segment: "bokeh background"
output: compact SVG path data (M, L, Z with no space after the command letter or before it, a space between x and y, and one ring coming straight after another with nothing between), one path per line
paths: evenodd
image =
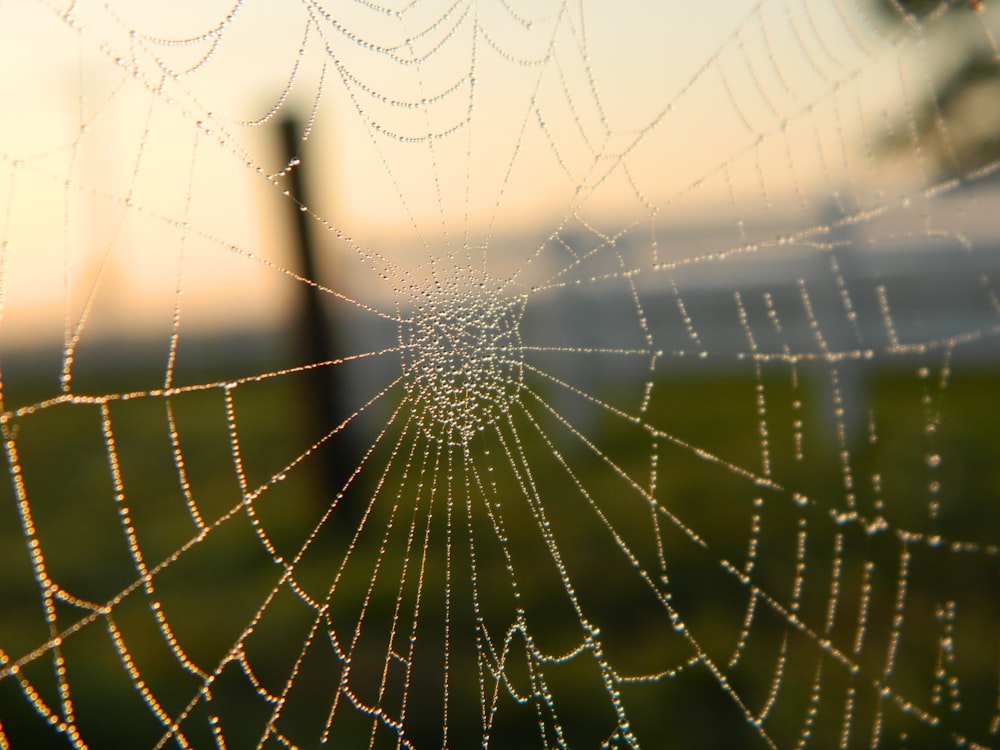
M995 747L1000 740L998 331L1000 12L994 2L916 2L534 3L24 2L0 3L0 371L6 474L0 501L0 747L793 747ZM454 354L458 381L479 397L483 430L464 436L439 418L425 365L430 351ZM425 310L440 312L442 349L421 336ZM498 391L476 389L464 365Z

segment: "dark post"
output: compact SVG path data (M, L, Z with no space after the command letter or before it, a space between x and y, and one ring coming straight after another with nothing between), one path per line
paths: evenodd
M347 384L340 366L316 367L306 373L307 381L303 410L306 430L310 440L315 440L329 432L351 413L346 402ZM324 309L321 290L312 285L301 283L297 325L297 344L302 362L308 364L328 361L344 354L337 339L335 321ZM317 474L321 485L321 502L324 510L342 490L353 470L358 456L352 429L348 428L334 436L322 446L315 457L319 465ZM286 177L291 199L289 205L296 238L298 273L309 280L317 281L317 272L310 214L300 208L309 205L303 170L305 163L299 162L289 169ZM292 164L299 156L301 124L294 116L288 116L280 122L283 151L287 164ZM350 492L345 492L331 523L341 527L349 521L352 527L359 519Z

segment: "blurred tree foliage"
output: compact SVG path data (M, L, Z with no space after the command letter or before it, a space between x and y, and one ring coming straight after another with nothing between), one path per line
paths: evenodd
M914 104L908 118L894 121L891 131L882 137L879 144L886 153L913 149L915 137L935 179L944 179L966 175L1000 158L1000 60L974 16L986 12L987 0L875 0L879 13L893 24L902 24L923 35L942 55L941 78L934 81L933 92Z

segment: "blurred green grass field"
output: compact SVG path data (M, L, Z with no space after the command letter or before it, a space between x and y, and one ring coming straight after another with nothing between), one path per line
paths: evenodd
M787 661L766 730L780 748L792 746L802 734L820 661L824 663L821 708L810 723L814 748L836 745L843 728L846 696L858 694L852 722L858 734L869 734L880 710L884 736L908 735L907 747L939 747L960 729L982 739L996 710L1000 588L995 547L1000 521L1000 403L995 369L969 365L956 368L944 390L912 368L870 370L854 387L852 413L836 421L827 370L801 368L797 388L785 373L764 378L772 479L783 489L761 487L673 442L658 440L604 409L591 416L584 431L601 457L524 395L537 427L521 413L511 419L579 601L601 632L609 661L621 678L679 670L676 677L624 682L620 694L644 747L763 747L755 729L705 668L688 664L698 652L679 634L608 528L657 579L706 657L725 668L739 641L752 591L720 563L742 568L753 555L752 581L812 631L803 635L785 615L758 603L743 651L726 674L737 695L754 711L768 702L781 654ZM282 574L262 539L291 561L327 507L314 461L305 460L276 482L272 478L315 437L301 434L303 404L296 377L277 377L231 389L245 487L241 489L221 386L164 397L115 398L107 403L125 500L118 504L99 404L58 404L24 415L9 426L49 577L79 601L54 604L60 629L88 617L87 606L115 602L110 619L98 613L62 643L77 721L91 747L153 747L165 731L113 645L119 632L143 681L167 715L176 716L197 695L203 680L193 668L211 671L228 653ZM432 452L394 458L387 439L376 448L349 497L373 508L332 598L328 624L346 638L367 609L352 661L351 690L374 701L397 596L412 610L416 598L413 568L422 564L423 606L407 727L416 747L442 744L441 676L444 629L442 591L451 586L451 737L481 734L476 616L484 617L498 639L515 614L509 576L468 473ZM687 444L757 472L762 462L756 380L742 372L705 369L658 380L646 420ZM521 484L505 467L500 443L485 436L472 464L492 476L508 529L520 600L539 650L563 654L581 642L581 632ZM8 660L19 660L50 640L38 584L30 564L12 481L0 502L0 647ZM309 637L315 612L283 586L245 642L245 656L260 684L279 693ZM593 659L550 664L547 675L571 747L597 747L614 734L615 719ZM345 667L327 648L309 647L278 726L302 746L315 746ZM211 705L232 748L255 746L273 709L234 664L213 684ZM293 570L297 585L320 601L327 595L352 537L335 512ZM0 720L13 748L69 746L31 706L22 682L0 679ZM538 716L502 695L493 740L495 747L538 747ZM242 508L188 549L198 530L189 510L169 432L167 401L176 422L189 498L208 525L237 507L244 492L266 485L249 514ZM960 676L960 709L952 710L940 677L942 610L955 608L953 675ZM334 722L334 746L365 746L373 722L343 702ZM60 703L51 654L24 662L20 673L49 707ZM171 561L151 579L155 595L142 588L117 506L125 503L147 567ZM873 700L874 684L883 679L901 697L949 719L936 729L889 700ZM684 526L673 525L613 470L647 482L652 451L657 454L655 499ZM183 727L193 747L211 746L206 701L200 700ZM901 584L907 591L892 674L884 674ZM858 676L838 667L816 643L825 637L859 666ZM827 631L833 565L840 565L839 616ZM151 613L150 600L158 601L177 641L172 651ZM133 380L91 381L92 393L125 394ZM863 648L855 647L863 587L870 590ZM26 405L52 394L24 383L14 389ZM510 679L527 693L533 683L512 657ZM471 588L468 534L477 538L476 593ZM438 482L432 521L426 518L431 496L413 476L421 471L425 483ZM450 532L456 540L448 576L443 540ZM795 420L801 420L802 459L795 459ZM599 396L611 404L624 397L612 384ZM859 518L843 515L850 492ZM899 576L902 549L908 552L907 574ZM377 428L390 412L385 408L371 419ZM880 515L886 530L865 530ZM936 519L929 518L928 502L940 503ZM394 629L409 638L406 617ZM420 535L431 538L425 557Z

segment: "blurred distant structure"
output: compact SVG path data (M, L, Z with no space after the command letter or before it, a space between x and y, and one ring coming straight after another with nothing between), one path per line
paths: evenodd
M337 429L350 413L347 383L339 366L324 364L344 355L337 327L338 321L324 305L323 292L316 283L301 283L295 334L298 356L303 365L310 366L303 408L304 428L310 442L328 436L318 452L320 466L317 473L321 491L320 501L323 507L335 503L341 507L337 517L353 529L360 515L348 489L358 454L354 432L349 424ZM317 282L318 272L315 244L311 230L306 181L299 152L302 142L303 123L292 114L280 121L280 135L286 166L293 237L298 274L312 282Z
M928 88L926 98L912 102L906 116L891 123L891 131L879 138L879 145L884 152L910 151L917 144L932 170L930 177L941 180L967 175L1000 158L1000 56L991 40L976 27L974 15L985 12L987 0L875 0L881 15L898 24L905 24L926 37L929 44L940 45L942 50L941 80Z

